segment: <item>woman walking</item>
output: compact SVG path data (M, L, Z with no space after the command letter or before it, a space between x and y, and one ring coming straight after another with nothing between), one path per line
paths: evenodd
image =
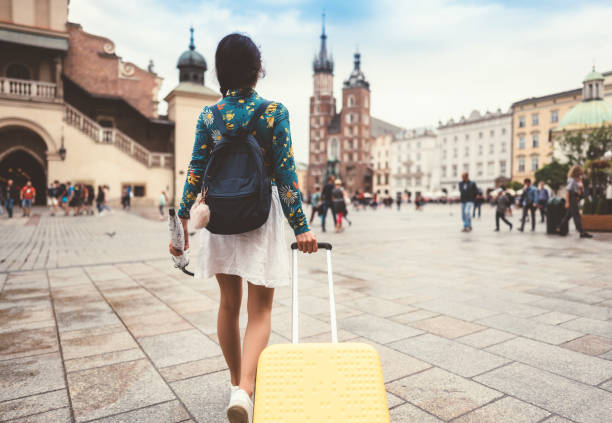
M346 214L346 206L345 195L344 191L342 187L342 181L339 179L335 179L335 187L332 193L332 203L337 219L336 225L335 232L340 232L344 231L342 223L343 218Z
M579 233L581 238L592 238L592 235L583 230L579 207L579 203L583 190L582 176L584 172L581 166L575 165L570 170L568 174L568 182L566 188L566 196L565 201L566 213L557 229L557 233L562 234L561 229L560 228L567 224L570 218L573 218L576 229Z
M288 285L290 281L289 247L285 239L284 214L294 232L300 251L311 253L317 250L316 238L310 230L304 212L295 169L287 109L281 103L271 102L255 123L254 135L263 151L265 167L273 178L271 208L267 221L260 227L249 232L233 235L214 234L205 229L201 231L196 277L205 279L215 275L220 289L220 302L217 327L219 342L230 372L231 398L226 411L230 423L249 423L252 415L255 373L259 355L266 346L270 335L271 311L275 287ZM191 207L202 186L202 178L213 148L222 137L215 124L224 124L230 133L247 126L264 100L254 89L259 77L263 74L260 51L249 37L239 34L230 34L222 39L217 48L215 58L216 72L223 97L216 105L204 108L198 119L194 146L179 212L185 232L185 250L189 245L187 226ZM248 282L248 321L241 352L239 321L243 279ZM212 109L217 108L224 122L217 122ZM170 246L170 252L175 255L182 254Z

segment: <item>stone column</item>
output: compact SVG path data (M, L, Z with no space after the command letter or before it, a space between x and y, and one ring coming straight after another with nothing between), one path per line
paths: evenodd
M63 83L62 79L63 63L62 57L59 55L54 58L55 68L56 93L56 98L63 99Z

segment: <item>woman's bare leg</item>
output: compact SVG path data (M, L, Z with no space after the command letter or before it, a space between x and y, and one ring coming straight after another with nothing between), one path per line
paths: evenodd
M241 375L241 349L239 323L239 317L242 295L242 280L239 276L222 274L216 275L220 289L220 304L218 313L217 330L217 334L222 351L230 372L231 384L237 386L239 383Z
M248 314L248 321L243 344L243 350L240 379L240 388L252 396L254 388L256 368L260 354L267 345L270 336L271 320L271 312L273 300L274 289L248 283L248 300L247 304Z

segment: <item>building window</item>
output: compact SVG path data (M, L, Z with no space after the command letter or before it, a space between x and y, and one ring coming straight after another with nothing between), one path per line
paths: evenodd
M558 110L555 110L551 111L551 123L557 123L559 121Z
M446 166L442 166L441 171L442 177L445 178L447 177L447 168Z
M381 176L379 173L377 176L377 184L380 185L381 185Z
M453 158L457 158L458 154L458 150L459 149L455 148L453 150Z
M500 175L504 176L506 173L506 162L507 161L503 160L499 162L500 166Z
M483 147L482 145L478 145L478 155L482 155L483 153Z
M502 143L501 146L501 152L504 153L506 152L506 143Z
M494 144L490 143L492 144L489 144L489 154L494 154Z
M517 165L518 172L522 172L521 173L525 172L525 158L523 157L518 157L517 164Z
M469 151L469 146L466 146L465 149L464 153L465 157L469 157L470 152Z
M385 185L388 185L389 181L389 174L385 174L384 177Z
M421 160L421 153L419 152L417 152L416 156L416 160Z
M539 134L535 133L533 134L532 135L532 146L535 148L539 147Z
M465 140L469 140L469 134L465 134Z
M483 164L481 163L477 163L477 176L482 176L483 174Z
M487 163L487 175L492 176L494 175L494 162L491 161Z
M463 172L468 173L469 173L469 165L468 163L464 163L462 167L463 168Z
M525 147L525 137L524 135L520 135L519 138L519 149L524 149Z
M355 100L353 95L350 95L348 98L348 105L349 107L353 107L355 103Z
M531 159L531 171L534 172L539 169L539 157L537 156L532 156Z
M31 80L31 73L28 67L22 64L15 63L8 66L6 70L6 77L9 78L18 79Z
M447 155L447 150L442 150L442 159L446 159Z
M506 129L504 128L501 129L501 134L504 135L506 134Z
M454 141L457 142L458 141L458 137L456 136L454 136Z
M480 139L482 139L483 135L483 133L481 132L479 132L478 137Z
M539 123L539 114L535 113L536 114L532 114L532 124L533 126L537 126Z
M490 137L494 137L495 136L495 132L494 130L490 130Z
M445 138L443 138L443 143L446 144L447 143L447 139Z
M457 165L452 165L452 175L453 177L457 177Z
M526 125L526 121L525 116L520 116L519 119L519 125L518 123L519 128L524 128Z

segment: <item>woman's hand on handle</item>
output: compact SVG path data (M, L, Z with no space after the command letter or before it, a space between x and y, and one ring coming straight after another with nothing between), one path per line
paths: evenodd
M313 253L318 251L316 236L312 231L309 231L296 235L296 239L298 246L298 250L307 253Z
M185 242L185 246L183 251L174 248L171 241L170 240L169 247L169 253L175 256L181 256L184 252L185 251L189 249L189 237L188 224L189 220L188 219L180 218L181 223L183 228Z

